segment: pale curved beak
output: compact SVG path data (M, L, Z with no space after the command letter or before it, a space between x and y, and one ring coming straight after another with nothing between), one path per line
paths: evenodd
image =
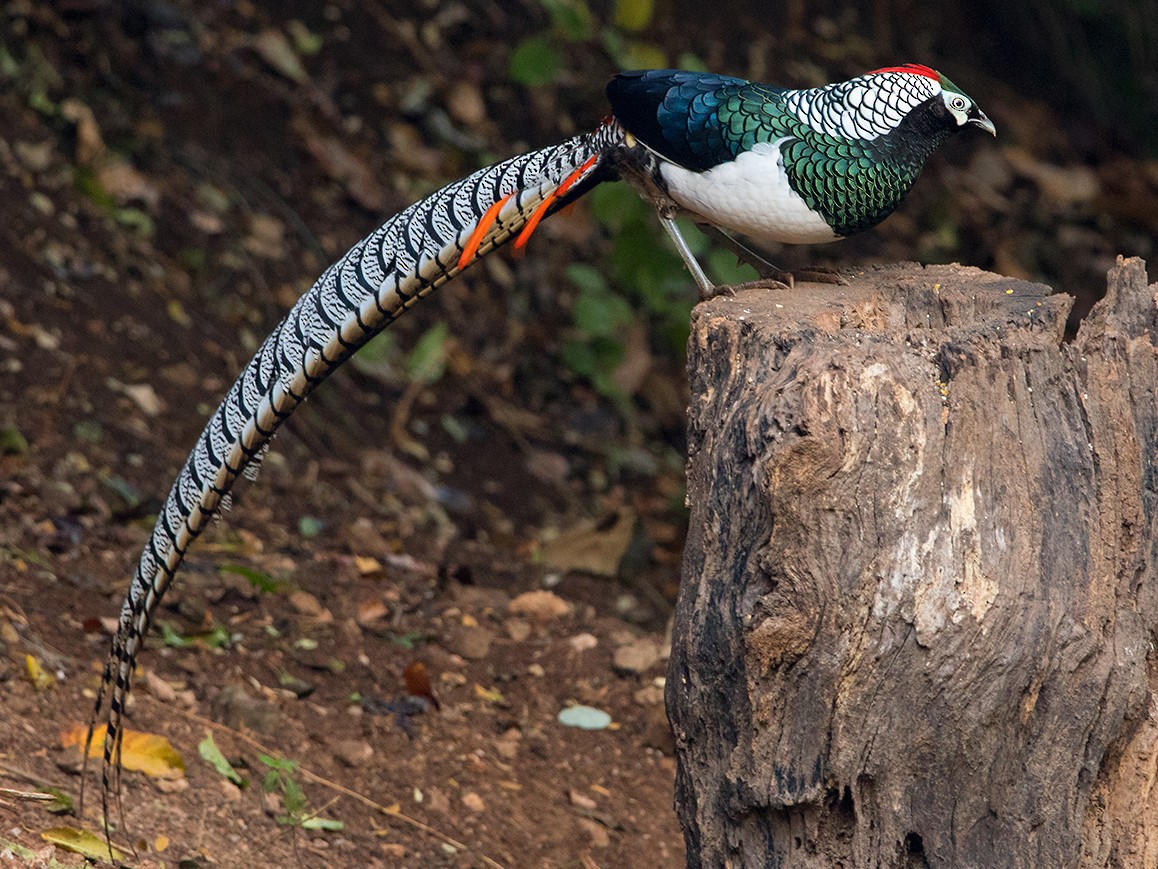
M993 123L980 109L974 108L966 122L968 124L975 125L988 132L992 135L996 137L996 129Z

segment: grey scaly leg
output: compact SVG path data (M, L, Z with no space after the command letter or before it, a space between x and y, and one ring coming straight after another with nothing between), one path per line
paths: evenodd
M668 233L688 269L695 279L700 289L700 299L707 299L717 294L716 288L707 277L692 253L680 231L674 219L661 213L659 217L661 224Z
M738 259L754 268L760 278L780 281L785 272L769 262L760 255L725 231L713 225L704 223L697 223L697 228L729 250L736 255Z

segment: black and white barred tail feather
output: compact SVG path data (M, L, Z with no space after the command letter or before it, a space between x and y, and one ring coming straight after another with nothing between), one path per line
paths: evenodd
M140 646L159 603L171 583L189 547L223 503L237 477L258 458L279 426L314 388L363 345L416 302L458 274L474 260L519 235L517 245L524 242L539 220L615 173L604 158L622 141L619 126L610 122L592 133L491 166L445 187L394 216L330 267L280 322L241 373L209 421L186 460L162 508L123 605L91 719L84 761L107 696L108 700L102 762L102 811L107 824L110 792L120 796L120 755L125 707Z

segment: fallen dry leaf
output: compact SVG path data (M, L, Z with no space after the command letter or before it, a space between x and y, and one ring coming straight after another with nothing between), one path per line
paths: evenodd
M368 576L382 572L383 568L381 563L375 558L367 556L355 556L354 561L356 569L361 576Z
M37 691L43 691L55 684L55 679L53 675L45 671L37 659L33 655L29 654L25 656L25 671L29 681Z
M65 850L80 854L88 858L101 861L107 860L110 854L110 846L101 838L87 831L71 827L63 826L47 829L40 834L42 839ZM129 855L113 846L111 852L114 859L119 862L125 860Z
M542 546L540 555L544 565L560 571L580 571L597 575L613 577L618 574L619 565L632 539L636 521L635 512L625 509L621 509L614 514L599 521L584 521Z
M160 202L161 194L160 189L142 173L123 159L110 156L99 161L94 170L97 181L102 189L110 195L121 205L138 201L153 210Z
M357 608L356 623L364 627L373 626L380 626L380 622L388 615L388 609L383 601L375 598L361 602Z
M249 233L243 242L246 249L256 256L268 259L279 259L285 255L285 224L280 220L270 215L261 213L253 213L250 217Z
M61 101L60 106L61 115L76 126L76 158L78 163L83 166L91 165L99 157L104 154L106 147L93 111L88 105L73 97L69 97Z
M135 403L146 416L154 417L165 411L165 404L160 398L151 384L145 383L138 384L125 384L121 386L121 391Z
M185 775L185 761L165 737L131 730L124 730L121 751L121 762L124 769L141 772L153 777L163 779L179 779ZM78 725L61 735L60 743L63 748L77 747L78 753L82 752L87 735L87 726ZM100 757L106 728L102 724L94 730L88 753L89 758Z
M422 697L429 701L438 710L440 705L433 692L427 668L423 662L415 661L410 664L404 672L403 676L408 695L415 697Z
M508 605L508 611L512 614L525 616L535 621L546 622L570 613L570 604L552 592L544 590L536 590L521 594L514 598Z
M277 72L298 84L302 84L308 81L309 77L298 55L287 37L278 30L266 29L254 39L253 46L259 55Z

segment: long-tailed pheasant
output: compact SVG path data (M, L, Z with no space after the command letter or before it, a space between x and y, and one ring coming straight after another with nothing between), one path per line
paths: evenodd
M624 178L651 201L704 294L713 289L675 226L677 215L762 240L798 243L828 242L867 229L887 217L900 203L932 152L953 132L972 124L994 134L994 125L964 92L928 66L909 65L886 68L825 87L791 90L720 75L677 71L627 72L614 77L607 90L613 113L594 131L481 170L447 186L392 217L326 271L267 337L208 421L166 498L124 601L93 715L94 724L108 699L102 766L102 806L107 820L109 794L119 791L119 755L126 701L143 636L193 541L220 507L240 474L257 462L279 426L325 378L404 311L488 253L512 239L521 248L541 220L601 182Z

